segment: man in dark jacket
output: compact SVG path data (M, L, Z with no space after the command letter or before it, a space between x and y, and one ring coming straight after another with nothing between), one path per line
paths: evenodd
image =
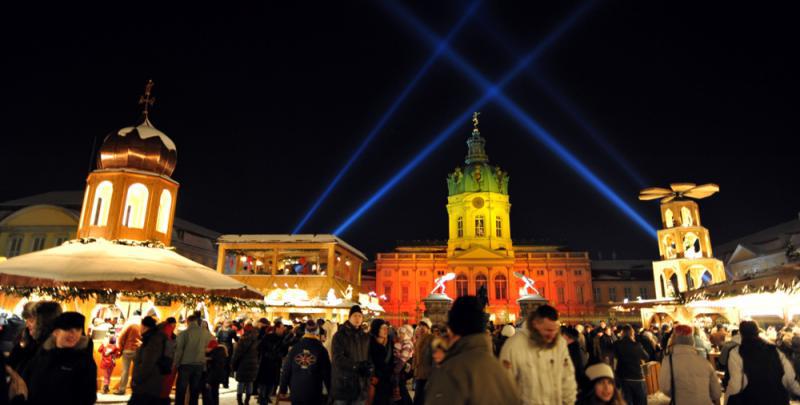
M328 391L331 387L331 366L327 351L320 341L319 334L320 329L315 321L309 320L306 325L305 333L300 342L294 345L288 355L288 359L284 363L280 386L280 397L285 400L288 387L292 395L289 398L293 405L309 405L325 403L322 392L323 383Z
M50 337L55 319L62 314L62 309L59 303L51 301L41 301L26 304L23 313L23 317L26 323L26 328L21 335L19 340L12 350L7 363L22 376L25 372L28 364L38 351L44 342Z
M224 346L229 355L233 353L234 341L238 340L238 336L231 326L231 320L225 320L222 326L216 335L217 340L220 345ZM226 375L223 382L223 387L228 389L228 377L230 374L231 369L230 364L230 357L226 357L225 371Z
M573 327L562 327L561 333L567 343L569 354L573 364L575 372L575 377L578 388L578 398L581 398L587 390L591 389L591 383L585 373L586 364L585 359L586 357L580 344L579 339L580 333Z
M65 312L55 319L53 333L43 344L26 368L23 377L27 383L29 394L27 405L69 404L74 405L88 405L96 403L97 377L97 369L90 350L88 337L83 335L85 318L78 312Z
M333 359L331 395L334 405L364 405L368 395L368 381L373 369L369 359L369 336L360 329L363 321L363 316L360 306L355 305L350 308L348 321L341 327L333 337L332 345Z
M155 405L159 403L162 389L163 375L158 363L164 353L166 345L166 336L157 329L155 318L148 316L141 320L142 342L134 358L132 380L132 395L128 405Z
M286 355L288 349L284 344L285 327L280 318L273 321L273 328L271 332L267 333L261 341L258 350L260 362L256 383L258 385L259 399L259 405L265 405L269 403L270 396L274 393L279 381L282 360Z
M624 399L628 405L647 405L647 398L646 385L641 365L648 360L649 356L640 343L635 340L635 332L631 325L625 324L622 329L622 338L614 343L614 356L617 360L616 375L620 382Z
M448 314L448 325L451 332L450 339L450 347L443 362L432 372L425 390L425 405L445 404L450 405L475 404L519 404L521 400L515 386L508 373L494 356L491 350L490 336L485 331L486 315L478 298L474 296L461 296L454 302Z
M237 383L237 403L242 404L249 404L250 398L252 394L253 384L257 377L259 365L258 350L258 331L250 324L246 324L244 328L244 333L234 349L231 361L232 366L235 371L235 376ZM241 398L244 394L244 399Z

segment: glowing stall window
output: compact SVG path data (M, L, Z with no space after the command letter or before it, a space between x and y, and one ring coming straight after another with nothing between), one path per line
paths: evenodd
M111 199L113 192L113 184L109 181L102 181L95 190L92 207L91 221L91 225L96 226L105 226L107 223Z
M456 280L456 293L457 297L459 297L468 295L468 280L466 276L462 273L457 276L455 282Z
M502 237L502 219L499 217L497 217L496 220L496 227L495 225L496 233L496 237Z
M682 207L680 211L681 213L681 218L682 226L693 226L693 219L691 213L691 211L686 207Z
M683 242L684 252L684 257L689 259L702 258L703 254L700 245L700 239L694 233L690 232L684 236Z
M457 220L457 237L461 238L462 237L464 236L463 231L463 219L462 217L458 217Z
M147 187L140 183L135 183L128 188L125 205L123 224L123 226L140 229L144 228L148 198L149 193Z
M671 229L674 225L674 215L671 209L667 209L665 212L665 217L666 227Z
M500 300L507 300L507 287L508 283L506 277L501 274L496 276L494 280L495 294L495 299Z
M484 237L485 235L484 221L484 217L481 215L479 215L475 217L475 236L478 237Z
M172 198L171 193L167 190L163 190L160 199L156 228L157 231L163 234L167 233L168 226L170 213L171 212Z

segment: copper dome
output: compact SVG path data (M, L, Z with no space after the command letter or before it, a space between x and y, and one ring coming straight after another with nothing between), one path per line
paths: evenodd
M111 133L106 137L99 151L98 169L133 169L151 172L160 175L171 176L175 168L177 159L177 153L175 145L165 134L154 127L145 116L142 123L134 127L127 127Z

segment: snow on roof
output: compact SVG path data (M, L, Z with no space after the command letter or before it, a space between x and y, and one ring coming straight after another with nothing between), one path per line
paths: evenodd
M56 285L69 285L73 283L85 286L97 284L93 288L103 288L107 285L124 286L133 289L144 280L172 287L180 291L199 293L213 293L244 298L256 298L262 296L259 292L232 278L221 274L210 268L203 266L168 249L138 246L127 246L100 239L93 242L83 243L76 241L53 248L15 257L0 263L0 279L5 284L9 284L7 280L19 280L30 279L51 281Z
M119 130L117 135L124 136L136 129L141 139L147 139L153 137L159 137L165 146L170 150L175 151L177 148L173 141L162 132L154 127L147 118L143 123L135 127L126 127Z
M344 247L357 255L364 260L368 260L364 254L333 234L238 234L221 235L218 239L218 243L313 243L335 243Z

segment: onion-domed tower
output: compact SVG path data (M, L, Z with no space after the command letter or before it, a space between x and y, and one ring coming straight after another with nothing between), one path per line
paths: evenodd
M172 140L153 126L149 119L149 109L156 99L151 94L153 82L148 80L144 94L139 101L143 106L142 118L138 125L124 128L110 133L104 140L97 157L97 169L89 173L77 236L111 239L125 239L143 241L159 241L166 245L170 244L174 212L179 184L170 177L175 169L177 157L176 147Z
M447 207L449 218L448 258L461 252L478 246L492 251L502 256L514 258L510 229L510 206L508 190L509 176L497 166L490 165L485 149L485 141L478 128L478 112L473 115L473 129L471 137L467 141L468 153L465 159L465 165L457 167L454 172L448 175L448 202Z

